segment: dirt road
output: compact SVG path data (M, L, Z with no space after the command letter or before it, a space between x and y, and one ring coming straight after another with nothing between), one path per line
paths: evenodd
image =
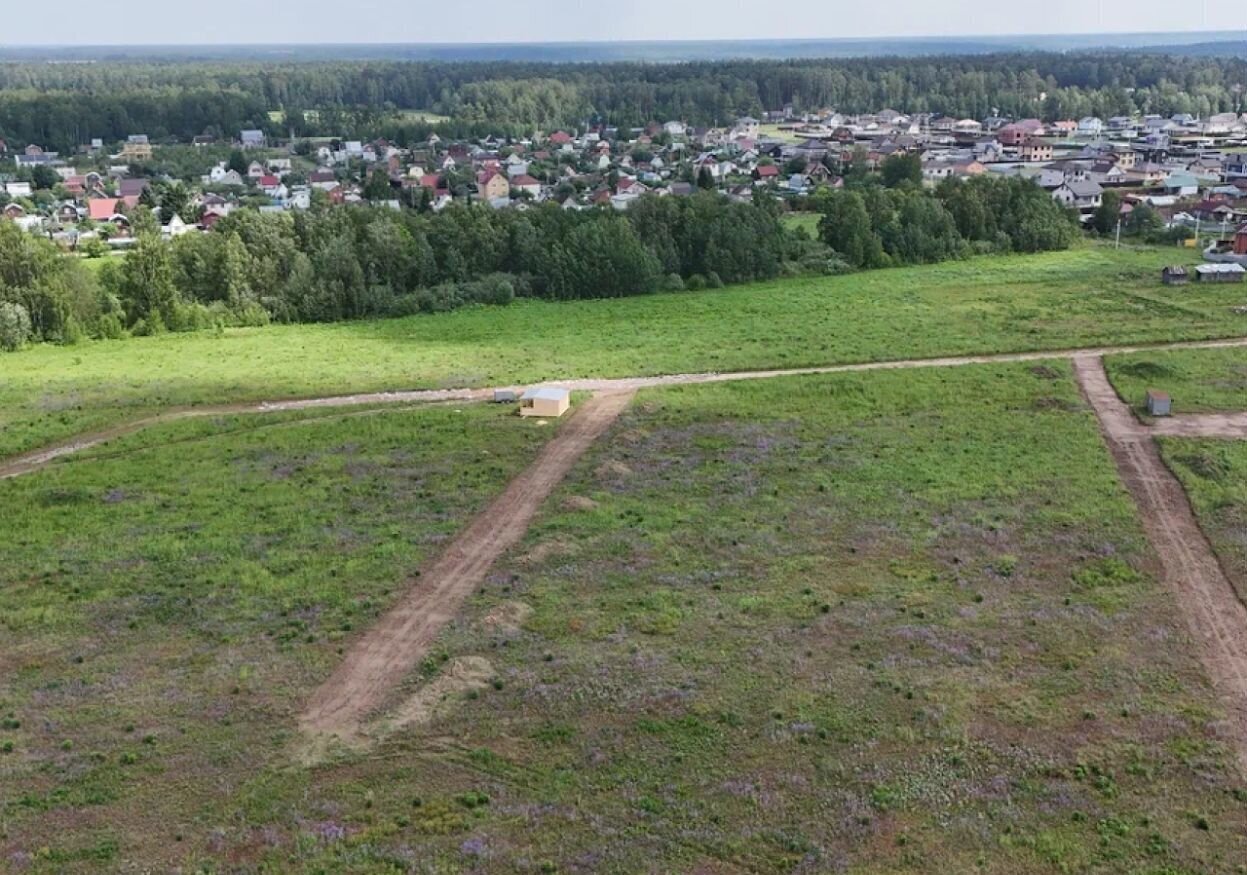
M1081 356L1099 356L1132 353L1150 350L1247 347L1247 337L1217 340L1121 346L886 361L772 370L661 375L643 377L576 379L556 381L557 385L576 390L609 392L657 387L806 375L936 367L952 367L979 364L1053 360ZM325 407L444 401L480 401L492 396L493 388L420 390L367 393L249 403L235 403L174 409L97 432L80 435L66 442L0 461L0 480L36 471L57 459L157 424L190 417L302 410Z
M455 616L464 600L484 579L493 562L522 538L536 511L589 446L612 424L634 395L626 390L600 393L579 407L535 459L449 546L410 586L396 604L350 647L335 673L313 694L300 721L301 728L311 736L336 736L349 742L359 736L368 720L418 663L437 634Z
M1145 531L1162 564L1164 583L1171 588L1229 719L1228 731L1235 745L1241 772L1247 775L1247 609L1237 596L1195 519L1183 488L1164 463L1149 430L1138 423L1110 386L1100 357L1080 356L1074 358L1075 373L1086 398L1095 410L1106 441L1123 480L1139 508Z
M1189 437L1230 438L1247 439L1247 413L1233 413L1231 414L1191 414L1156 420L1149 430L1151 434L1166 436Z

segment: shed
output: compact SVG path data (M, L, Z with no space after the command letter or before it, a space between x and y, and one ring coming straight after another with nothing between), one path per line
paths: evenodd
M570 391L564 388L554 387L534 387L525 391L520 399L520 414L524 416L559 417L569 409L570 403Z
M1168 416L1171 414L1171 401L1170 397L1167 393L1152 389L1146 391L1146 408L1149 415L1157 417Z
M1242 282L1243 278L1247 271L1241 264L1230 262L1223 263L1207 263L1196 266L1195 271L1197 279L1201 282Z
M1162 282L1166 285L1183 285L1189 283L1189 273L1185 267L1178 265L1164 267L1162 271Z
M515 390L509 389L494 389L493 398L494 403L513 403L519 400L519 395Z

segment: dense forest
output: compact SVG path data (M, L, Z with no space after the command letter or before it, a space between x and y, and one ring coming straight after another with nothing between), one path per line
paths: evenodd
M32 340L60 342L282 321L329 321L441 311L471 304L506 304L518 297L573 299L701 289L761 279L940 261L981 252L1030 252L1068 247L1077 235L1075 222L1040 188L1027 180L982 178L923 189L919 163L909 155L886 161L882 174L849 172L845 191L821 190L807 205L823 213L818 240L783 223L781 205L770 197L740 204L709 190L687 198L644 196L623 213L604 207L574 212L549 204L527 210L493 210L484 206L454 206L438 214L360 206L271 215L243 209L218 222L211 232L162 241L156 212L141 205L132 214L138 242L124 258L108 258L97 272L85 270L83 259L64 257L52 243L0 221L0 348L15 349Z
M95 136L112 142L133 133L184 140L207 131L232 136L242 127L274 128L269 111L285 110L282 134L388 136L400 141L427 135L428 125L399 117L398 110L419 109L449 116L445 131L455 136L485 132L515 134L598 121L618 125L639 125L651 120L681 119L693 124L711 124L792 104L797 110L830 107L849 113L890 108L980 118L992 113L1048 119L1141 112L1207 114L1242 109L1247 60L1117 52L1017 53L955 57L769 61L732 61L661 64L617 63L552 65L539 63L317 62L264 65L240 62L117 62L94 64L0 63L0 136L14 145L33 143L66 151Z

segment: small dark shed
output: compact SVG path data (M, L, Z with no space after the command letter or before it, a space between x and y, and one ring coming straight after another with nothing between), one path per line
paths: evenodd
M518 393L514 390L510 389L496 389L493 394L493 399L495 403L513 403L517 401L519 397Z
M1169 416L1171 413L1171 400L1169 394L1157 390L1149 389L1146 394L1146 407L1149 415L1157 417Z
M1165 267L1162 271L1162 280L1165 285L1183 285L1189 283L1189 274L1186 268L1179 265Z

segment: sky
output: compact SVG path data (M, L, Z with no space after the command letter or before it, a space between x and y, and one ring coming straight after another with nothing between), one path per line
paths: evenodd
M475 0L463 6L430 0L260 0L217 0L205 5L159 0L130 0L103 15L97 1L62 0L52 15L44 4L9 2L0 22L0 45L318 43L444 43L815 38L1203 31L1247 29L1247 7L1238 0L1045 0L1027 3L933 2L929 0L890 0L886 3L863 3L858 0L788 0L774 6L741 0L629 0L619 5L581 0Z

